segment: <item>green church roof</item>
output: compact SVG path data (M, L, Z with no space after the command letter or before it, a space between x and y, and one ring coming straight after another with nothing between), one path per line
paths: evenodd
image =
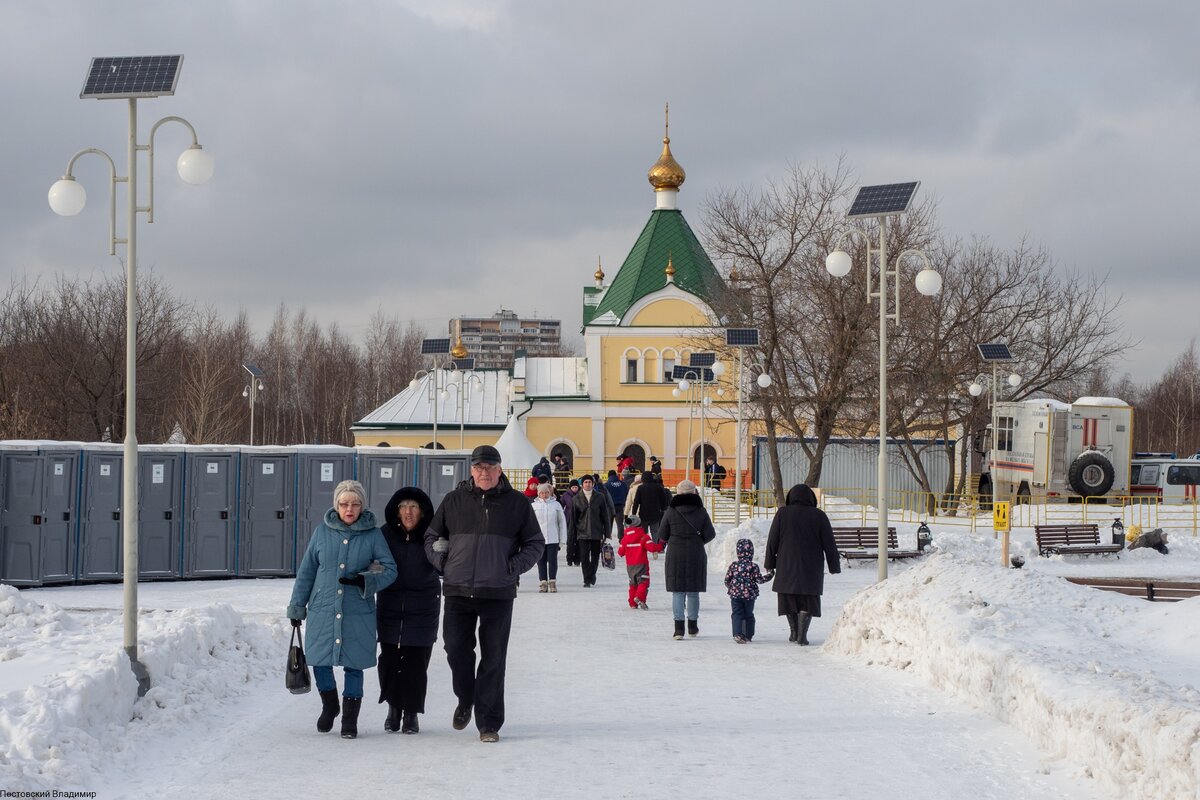
M669 258L675 270L674 282L678 287L708 302L716 293L724 290L724 282L681 212L676 209L655 209L650 218L598 305L590 306L586 303L587 291L585 287L584 326L609 311L619 319L640 299L665 287L667 283L665 271Z

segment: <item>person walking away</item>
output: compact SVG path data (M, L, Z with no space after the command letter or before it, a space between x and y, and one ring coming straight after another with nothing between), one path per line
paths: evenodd
M604 486L613 505L614 510L613 519L616 529L618 544L623 530L622 524L625 518L624 510L627 497L630 490L627 482L618 476L615 471L610 470Z
M760 593L759 584L769 581L774 576L769 573L763 574L753 560L754 552L753 542L749 539L743 538L736 542L736 560L729 565L725 578L725 583L731 602L731 616L734 642L741 644L752 642L755 631L754 607L756 600Z
M684 479L677 486L676 493L662 519L659 529L659 540L665 547L666 564L665 568L666 590L672 594L675 639L682 639L686 617L688 636L698 636L699 594L706 591L707 561L705 545L715 538L715 530L693 482Z
M650 581L650 574L648 553L661 551L662 545L655 543L641 526L638 518L634 516L629 518L618 548L618 555L625 557L629 584L628 602L630 607L648 610L647 598Z
M637 494L631 509L631 514L636 515L641 519L643 526L655 541L660 541L659 532L660 523L671 501L670 494L662 483L660 478L651 473L643 476L643 482Z
M444 607L443 640L458 703L451 721L455 730L465 729L474 714L481 742L499 742L499 732L505 720L504 689L506 660L518 576L534 566L544 551L544 540L530 501L513 488L502 472L500 454L492 445L481 445L472 450L470 481L445 496L425 534L426 557L443 576ZM475 649L478 635L478 670Z
M556 593L557 558L560 545L565 542L567 524L562 507L553 497L553 489L549 483L541 483L538 489L538 496L533 502L532 506L546 545L542 555L538 561L539 593Z
M585 589L595 585L602 540L611 537L612 525L612 514L610 500L603 493L596 489L593 476L585 475L581 482L581 490L571 502L572 511L569 524L577 542Z
M553 469L547 458L544 455L531 470L531 476L539 480L539 482L552 482L553 478ZM545 477L544 481L540 480Z
M804 645L810 644L807 636L812 617L821 617L821 596L823 592L824 564L831 575L840 573L840 562L830 522L824 511L818 508L815 493L805 484L796 484L788 493L785 506L778 510L770 528L764 559L764 567L775 574L772 589L777 593L778 615L787 617L790 630L789 640Z
M361 482L349 480L338 483L333 494L333 505L315 529L299 566L286 614L295 628L307 619L306 652L323 707L317 723L318 732L329 732L337 715L342 713L341 738L357 738L357 723L363 695L363 670L375 666L376 593L391 584L397 576L397 566L372 512L365 508L366 494ZM343 667L343 698L340 706L333 666Z
M424 555L424 535L434 513L431 500L425 492L415 487L404 487L393 494L384 509L385 524L380 528L397 566L397 580L377 594L377 633L379 644L378 676L380 687L379 703L388 703L388 713L384 726L385 731L415 734L419 732L418 714L423 714L428 682L428 667L437 634L441 603L441 578Z

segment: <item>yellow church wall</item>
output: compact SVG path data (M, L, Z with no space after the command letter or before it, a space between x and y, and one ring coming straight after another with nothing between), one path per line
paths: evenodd
M715 449L721 462L733 462L736 450L736 423L733 418L724 416L723 409L721 415L712 417L706 416L703 427L705 442ZM698 413L690 419L686 416L676 421L675 430L676 448L678 452L665 454L664 463L668 468L685 469L690 454L700 447L701 425ZM691 446L689 446L689 426Z
M637 313L635 317L625 324L635 326L699 327L712 324L706 314L694 304L677 298L665 298L651 303Z
M579 458L590 458L592 450L592 422L591 418L575 417L535 417L536 409L524 417L526 424L526 435L534 447L544 454L548 453L553 444L564 441L571 445L575 452L576 463L582 463Z
M663 448L663 423L661 419L608 417L605 421L605 463L612 462L625 445L636 443L646 449L645 456L660 454Z
M602 336L600 347L602 382L601 400L605 402L678 402L670 392L676 385L663 377L665 359L673 359L676 365L686 364L691 353L705 348L703 341L691 337L661 336ZM627 359L636 359L640 361L638 382L627 382Z

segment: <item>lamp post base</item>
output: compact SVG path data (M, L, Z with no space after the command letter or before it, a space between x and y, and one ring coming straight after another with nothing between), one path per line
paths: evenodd
M125 647L126 653L130 660L133 673L138 682L138 697L144 697L150 688L150 676L144 664L137 660L137 647Z

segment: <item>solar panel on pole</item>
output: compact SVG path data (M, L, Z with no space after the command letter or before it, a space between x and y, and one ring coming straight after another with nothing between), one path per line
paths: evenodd
M99 99L143 98L174 95L183 55L164 56L101 57L93 58L79 98Z
M252 377L262 379L266 374L253 362L247 362L242 365L244 370L248 372Z
M475 357L465 357L467 358L454 359L452 360L454 365L460 370L473 370L475 367Z
M422 339L421 352L422 355L436 355L449 354L451 347L451 340L448 338L442 338L428 339Z
M759 329L755 328L730 328L726 330L726 342L727 346L736 347L754 347L758 346L760 342Z
M689 361L690 367L710 367L716 362L716 354L712 352L698 352L690 354Z
M712 370L706 367L675 365L672 371L672 379L676 381L685 379L690 380L702 380L707 383L715 382L715 375Z
M901 183L860 187L858 192L846 218L872 217L901 214L907 211L919 182Z
M993 362L1010 361L1014 360L1006 343L986 343L976 345L982 360L989 362Z

